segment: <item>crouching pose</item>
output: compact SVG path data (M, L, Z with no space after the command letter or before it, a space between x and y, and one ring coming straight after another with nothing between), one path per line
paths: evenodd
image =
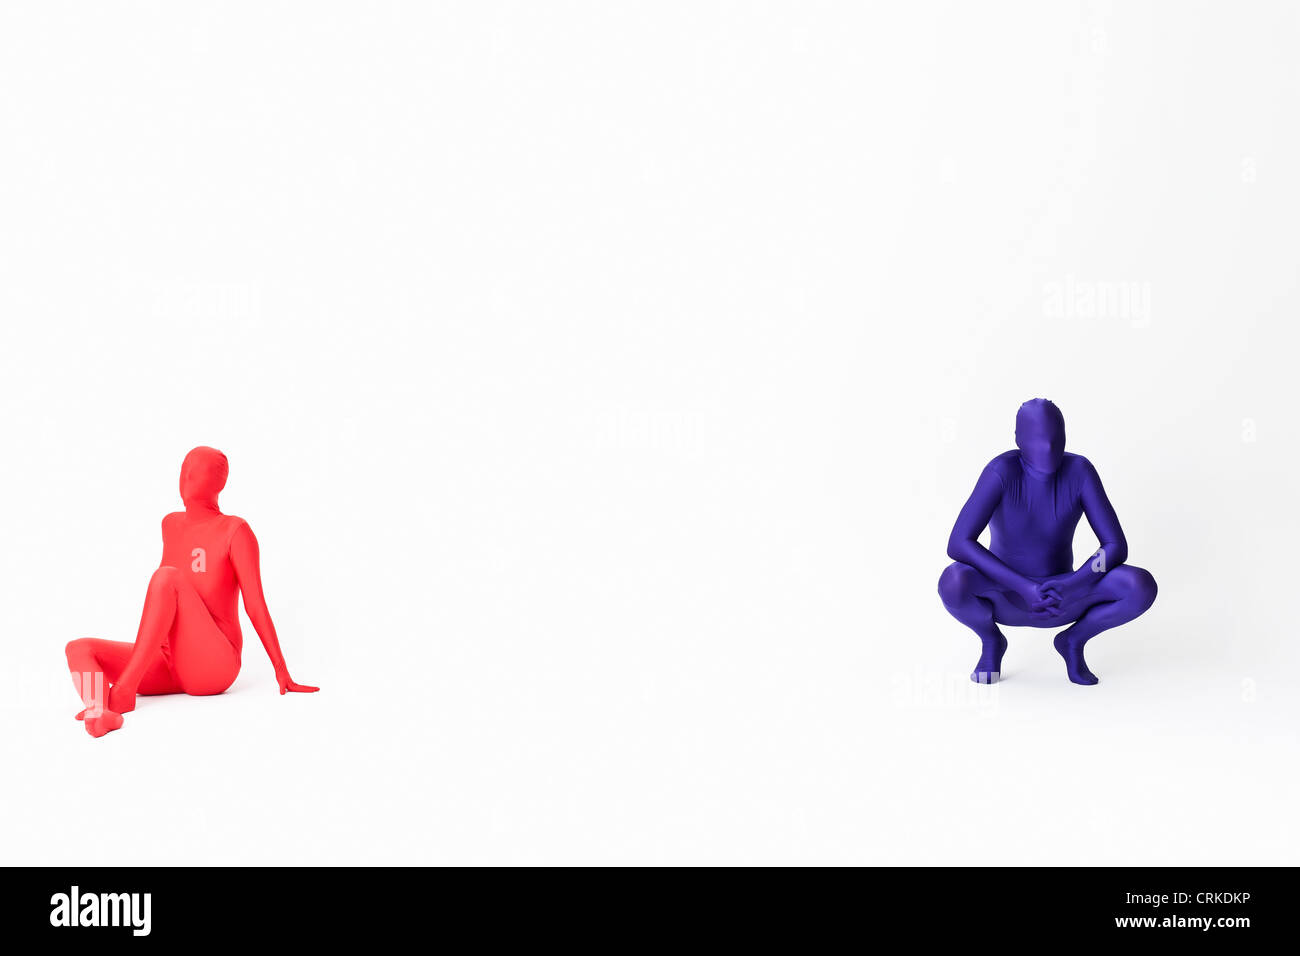
M1069 679L1078 684L1097 684L1084 659L1084 645L1097 634L1135 619L1153 604L1158 589L1150 572L1127 564L1127 542L1093 465L1083 456L1066 453L1063 415L1052 402L1037 398L1020 406L1016 421L1016 449L1001 454L986 466L956 521L948 543L948 556L954 560L940 576L938 588L942 602L952 616L973 630L982 642L982 653L971 678L980 684L998 681L1007 641L997 625L1048 627L1068 626L1056 636L1053 644L1064 660ZM1101 547L1078 568L1073 568L1073 535L1082 515L1086 515ZM989 549L977 541L986 526L992 527Z

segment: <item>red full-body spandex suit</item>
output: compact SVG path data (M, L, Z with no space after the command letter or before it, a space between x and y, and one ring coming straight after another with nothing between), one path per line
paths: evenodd
M98 737L123 726L122 714L134 711L136 695L190 694L219 695L233 683L240 670L242 639L238 616L238 596L242 590L245 609L275 669L280 692L313 692L319 688L294 683L289 674L261 588L258 542L245 520L221 513L216 500L229 474L226 456L215 448L197 447L188 453L181 468L180 493L186 510L167 515L162 522L163 556L149 583L135 644L87 638L71 641L66 648L68 664L86 709L77 715L92 736Z

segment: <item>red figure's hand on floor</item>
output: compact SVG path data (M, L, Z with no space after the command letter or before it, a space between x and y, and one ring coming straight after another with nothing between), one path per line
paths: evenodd
M319 691L319 687L299 684L293 681L289 675L286 673L277 676L281 696L287 692L300 692L307 693Z
M84 638L67 644L67 660L86 708L79 716L92 736L100 736L122 726L122 714L134 710L136 695L176 694L207 695L223 693L235 679L241 666L242 638L238 617L238 599L242 592L245 610L275 670L280 691L311 692L319 688L296 684L290 678L263 593L258 541L244 519L221 513L216 498L224 486L229 468L225 456L214 448L200 447L189 452L181 468L180 490L186 511L170 514L162 521L163 557L150 582L135 644Z

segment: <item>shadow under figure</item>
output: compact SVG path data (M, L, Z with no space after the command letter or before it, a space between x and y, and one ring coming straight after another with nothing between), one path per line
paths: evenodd
M180 492L186 511L168 514L162 521L163 557L149 584L135 644L87 638L74 640L66 646L67 662L86 709L76 715L96 738L123 726L122 714L134 711L136 696L172 694L211 695L223 693L238 677L243 641L238 618L238 595L242 591L245 609L275 669L280 692L315 692L319 688L295 683L289 674L263 594L257 540L245 520L221 513L216 500L228 476L227 456L215 449L202 446L189 451L181 467Z
M1099 633L1137 618L1154 603L1158 585L1148 571L1125 564L1128 545L1096 470L1086 458L1065 452L1065 430L1062 412L1049 400L1035 399L1023 404L1016 415L1016 449L997 456L983 470L951 533L946 553L955 561L944 570L938 582L939 597L951 615L977 633L984 647L971 679L982 684L998 681L1007 641L997 625L1048 627L1072 624L1055 637L1054 646L1064 659L1069 679L1078 684L1097 684L1082 654L1086 642ZM1101 545L1078 570L1073 568L1073 535L1082 515L1086 516ZM989 549L977 541L986 526L992 527Z

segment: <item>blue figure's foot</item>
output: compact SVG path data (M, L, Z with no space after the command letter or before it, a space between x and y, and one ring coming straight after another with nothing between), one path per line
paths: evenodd
M1086 641L1071 640L1068 629L1057 635L1053 642L1055 648L1065 661L1069 680L1077 684L1086 685L1095 685L1100 681L1088 668L1084 659L1083 648Z
M1002 659L1008 645L1007 639L999 633L995 639L983 639L983 652L975 669L970 676L973 682L984 684L998 683L1000 676Z

